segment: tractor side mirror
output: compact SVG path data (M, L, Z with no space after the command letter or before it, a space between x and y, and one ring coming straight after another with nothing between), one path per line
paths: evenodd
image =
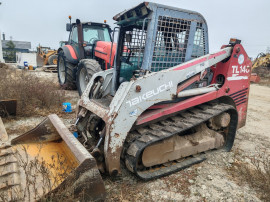
M72 26L71 23L67 23L66 26L66 31L70 32L72 30Z

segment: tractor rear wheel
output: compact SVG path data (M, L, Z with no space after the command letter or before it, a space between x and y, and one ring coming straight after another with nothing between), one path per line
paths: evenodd
M59 82L62 88L72 90L76 89L75 80L75 75L74 71L76 67L77 66L73 64L66 61L65 58L64 53L61 51L58 55L57 67L58 77Z
M96 73L102 71L102 70L99 64L96 60L90 59L85 59L81 60L78 66L77 76L76 83L79 94L81 96L85 89L86 89L87 85L91 79L92 76Z
M48 64L51 65L57 65L57 55L52 55L50 56L49 56L48 60Z

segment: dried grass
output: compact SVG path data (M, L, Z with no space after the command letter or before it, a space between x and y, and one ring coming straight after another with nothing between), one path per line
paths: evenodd
M270 87L270 78L261 78L260 82L258 83L261 85Z
M8 69L9 66L4 63L0 63L0 68Z
M48 112L54 113L60 111L61 107L61 103L65 100L64 99L65 92L59 88L59 86L50 80L46 80L38 78L35 74L31 74L25 70L20 70L12 69L0 68L0 100L9 99L16 99L18 104L17 107L17 114L21 116L43 115Z
M236 152L234 165L230 170L233 175L234 178L238 180L240 184L246 183L258 193L258 197L262 200L265 201L269 201L270 199L270 152L265 149L259 149L259 151L255 154L251 156L242 156L237 152Z

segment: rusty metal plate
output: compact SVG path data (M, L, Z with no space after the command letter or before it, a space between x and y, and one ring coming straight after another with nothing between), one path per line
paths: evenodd
M17 101L18 100L0 100L0 117L5 117L9 115L15 116L16 115Z

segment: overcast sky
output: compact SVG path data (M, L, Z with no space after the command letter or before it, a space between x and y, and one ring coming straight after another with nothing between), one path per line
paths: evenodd
M114 26L113 16L122 11L130 8L142 2L138 0L44 0L0 0L3 3L0 6L0 31L6 33L6 39L10 39L11 35L13 40L31 41L33 50L39 43L43 46L48 46L57 49L60 41L65 41L69 37L65 29L65 25L68 21L68 16L71 15L74 22L77 17L83 21L93 21L102 22L105 18L110 26ZM258 53L265 52L268 46L270 47L270 0L226 0L222 1L218 0L153 0L155 2L172 6L196 11L202 14L208 22L209 36L210 52L218 50L222 44L227 44L230 37L236 37L240 39L250 57L256 57Z

